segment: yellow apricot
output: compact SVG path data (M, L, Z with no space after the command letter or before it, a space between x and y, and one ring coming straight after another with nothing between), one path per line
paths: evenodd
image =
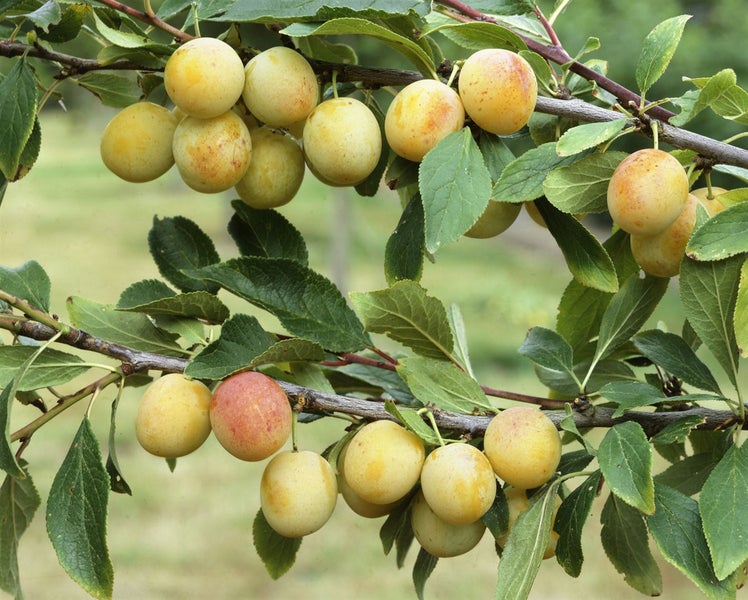
M466 553L479 543L486 529L484 523L480 520L465 524L457 524L449 523L440 518L431 508L420 490L415 496L411 509L411 524L414 535L424 550L434 556L443 558L456 556Z
M710 217L722 211L725 207L719 199L719 196L727 191L726 189L719 187L713 186L711 187L712 195L711 199L708 195L709 191L708 187L697 188L692 190L691 193L699 199L706 210Z
M464 235L471 238L484 239L496 236L503 232L511 226L516 219L522 207L521 203L500 202L490 199L486 208L475 224Z
M388 514L401 503L398 501L386 504L376 504L365 500L359 496L350 486L345 479L344 470L344 465L346 450L347 446L341 452L338 457L337 463L338 475L338 488L346 503L356 514L366 518L377 518Z

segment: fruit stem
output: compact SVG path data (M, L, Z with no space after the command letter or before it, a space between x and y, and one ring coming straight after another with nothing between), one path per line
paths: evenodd
M651 128L653 140L653 145L654 149L659 149L659 121L654 118L651 122Z
M432 411L426 408L418 410L419 415L425 415L429 422L439 442L440 446L446 446L446 443L442 437L439 430L437 425Z
M458 63L454 63L453 67L447 82L447 85L451 87L453 83L456 76L460 69L460 64Z
M298 414L295 410L292 413L292 425L291 432L292 448L293 452L298 452L297 437L297 432Z
M332 92L333 90L333 96L336 100L338 98L337 79L337 74L338 74L337 70L333 70L331 78Z

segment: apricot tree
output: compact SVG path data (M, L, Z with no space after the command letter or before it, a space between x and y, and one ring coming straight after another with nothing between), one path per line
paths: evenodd
M181 374L177 394L185 405L184 388L212 390L215 421L230 439L238 420L273 403L294 450L276 454L267 465L253 528L256 549L274 578L289 570L305 536L326 524L339 495L360 515L385 518L380 532L385 553L396 549L398 563L418 543L412 578L419 598L438 560L473 549L488 528L498 544L497 598L527 598L543 558L553 557L575 578L585 563L580 539L594 499L603 496L601 547L629 585L647 596L662 593L662 579L648 540L708 598L733 598L744 579L748 555L745 379L738 370L748 351L748 151L741 146L748 121L748 96L731 69L685 80L680 97L652 98L652 89L671 63L690 17L680 14L654 25L632 64L637 90L630 90L609 78L594 37L572 57L553 26L570 12L569 3L396 0L296 1L171 0L135 7L113 0L69 2L0 1L0 201L13 202L12 184L32 170L42 142L43 105L75 86L122 110L104 133L101 157L114 174L133 182L154 179L174 162L195 194L241 188L227 227L237 254L227 259L198 224L179 215L154 220L147 242L162 279L135 280L114 306L71 296L65 318L50 303L51 277L36 260L0 267L0 423L0 466L7 475L0 491L0 589L22 598L17 550L24 531L41 503L24 454L69 406L150 378L148 425L165 437L150 444L169 461L198 445L206 428L203 408L198 436L184 440L170 424L194 419L186 414L159 422L153 403L168 382L163 374ZM518 349L548 394L484 386L474 376L461 315L421 285L424 269L439 269L438 252L466 235L489 237L510 228L522 205L535 209L565 259L570 281L557 303L556 327L533 326ZM312 269L301 230L273 207L290 201L303 175L368 196L395 191L403 216L388 237L382 262L388 287L343 295L328 278ZM94 598L111 598L114 582L106 532L108 494L129 492L111 435L105 460L86 413L46 498L46 529L64 570ZM278 199L264 200L244 179L252 166L286 162L262 153L257 126L300 149L288 166L295 173ZM678 241L659 240L660 247L677 248L672 278L652 275L631 250L632 235L665 235L687 205L696 212ZM320 454L296 448L296 424L320 418L349 420L348 432ZM687 129L703 110L732 124L737 133L723 142ZM385 45L400 55L399 64L358 64L357 43ZM533 406L532 415L495 439L491 421L517 405ZM676 332L656 321L665 294L675 295L685 319ZM502 474L507 466L531 471L533 462L510 458L524 439L549 467L541 473ZM222 382L256 370L265 384L227 397ZM449 98L449 124L440 122L434 98L399 94L422 87ZM11 413L18 402L38 407L39 416L11 432ZM114 359L103 377L81 353ZM692 187L707 187L705 204L686 203ZM473 507L473 479L493 497ZM252 311L268 312L279 329L266 331ZM648 146L629 159L623 139ZM255 434L269 412L240 425ZM223 298L229 294L247 308L232 314ZM535 421L541 421L542 434L516 437ZM62 394L54 389L82 378L88 382ZM722 177L716 210L711 177ZM654 467L655 452L667 466Z

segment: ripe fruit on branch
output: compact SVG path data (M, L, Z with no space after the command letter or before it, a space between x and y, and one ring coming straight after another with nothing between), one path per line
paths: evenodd
M397 501L386 504L376 504L365 500L359 496L350 486L345 479L344 470L346 447L340 453L337 460L338 482L338 488L346 503L356 514L366 518L377 518L389 514L401 502Z
M241 96L245 81L243 63L234 49L223 41L213 38L198 38L189 41L177 48L167 61L164 72L164 86L170 98L185 114L200 118L211 118L229 111Z
M484 451L498 477L510 485L522 489L530 489L538 487L548 481L554 474L561 458L561 443L559 434L553 422L541 410L528 406L515 406L501 411L490 421L485 433L484 442Z
M302 151L297 142L280 130L264 126L250 130L252 153L251 160L246 172L235 187L240 198L248 205L257 209L262 209L278 207L288 203L296 194L302 183L306 167Z
M102 135L100 149L102 160L109 170L119 177L127 181L137 183L154 180L169 170L174 163L172 148L172 139L179 120L167 109L150 102L138 102L127 107L116 114L106 126Z
M411 525L416 538L424 550L434 556L443 558L456 556L466 553L477 545L483 536L486 528L483 522L479 520L466 524L454 524L446 522L436 515L425 499L423 494L420 490L415 497L411 509Z
M381 420L368 423L356 433L347 446L344 464L344 477L348 484L357 495L367 501L376 504L387 504L396 502L408 494L418 481L425 456L424 445L420 438L405 428L391 421Z
M438 517L448 523L465 525L480 519L490 508L496 495L496 478L490 462L482 452L472 445L465 443L453 443L434 449L426 458L421 473L421 489L427 503Z
M509 486L504 489L504 493L507 501L509 514L507 531L501 536L496 539L498 546L503 549L507 539L520 514L530 508L530 502L525 490ZM561 502L560 498L556 495L555 502L555 506L551 521L551 529L548 542L542 559L547 559L555 556L556 546L559 538L559 534L553 530L557 512Z
M535 108L537 96L537 80L529 63L518 54L504 49L484 49L476 52L466 59L459 73L458 88L466 113L481 129L499 135L508 135L516 132L526 125Z
M419 163L428 151L432 149L438 142L449 134L462 129L465 119L465 111L459 96L455 90L440 81L432 79L423 79L405 86L393 99L386 112L384 126L386 139L392 150L401 157Z
M483 239L493 237L503 232L511 226L516 219L522 207L521 203L500 202L491 199L483 213L476 222L464 235L471 238Z
M174 373L164 375L148 386L139 403L135 421L135 429L137 440L146 451L157 456L168 458L175 458L189 454L199 448L209 435L211 430L209 411L211 396L209 388L199 381L189 379L181 374Z
M319 89L316 76L310 64L301 54L290 48L279 46L261 52L249 61L244 69L244 81L242 95L245 105L256 118L267 125L278 127L287 127L299 121L303 121L319 101Z
M292 426L292 411L288 399L283 390L274 380L259 372L248 371L231 375L219 384L214 391L210 405L210 421L216 438L225 449L237 458L248 461L257 461L265 459L280 449L290 437Z
M636 151L627 157L616 167L608 185L607 196L607 205L611 218L622 229L630 234L643 235L654 235L664 230L680 215L686 202L689 186L687 174L677 159L662 150L649 148Z
M205 193L215 193L227 190L236 185L246 172L249 165L251 154L251 139L249 131L242 118L232 111L228 111L220 115L209 119L202 119L188 116L181 120L174 133L173 142L173 153L177 167L182 178L188 186L197 191Z
M260 484L261 509L269 525L280 535L291 538L301 537L317 531L328 521L334 510L338 492L334 470L325 458L314 452L308 451L281 452L269 462L264 470Z
M380 127L372 111L360 101L349 97L341 97L327 100L316 106L308 116L303 131L303 148L307 163L314 174L323 182L335 186L347 186L359 184L372 173L380 158L382 146Z
M712 198L708 197L709 189L708 187L697 188L692 190L691 194L695 196L700 200L710 217L723 210L725 207L719 199L719 196L727 191L726 189L719 187L712 186L711 188L712 194Z

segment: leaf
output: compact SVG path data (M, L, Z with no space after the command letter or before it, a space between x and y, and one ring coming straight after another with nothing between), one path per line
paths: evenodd
M581 538L584 525L590 513L593 501L597 494L601 474L598 469L564 499L557 511L554 529L558 532L559 536L556 547L556 556L559 563L570 576L578 577L581 572L583 557Z
M717 382L709 369L697 356L691 347L680 336L657 329L640 332L632 340L637 349L654 363L684 381L701 389L708 390L721 395L721 391Z
M101 599L111 598L113 589L113 568L110 559L106 539L106 529L109 483L109 477L102 463L98 442L93 432L88 418L84 418L70 448L53 480L48 499L46 521L48 534L61 565L72 579L93 597Z
M518 52L527 48L525 42L516 34L509 29L498 26L494 23L482 22L458 23L449 21L436 23L432 26L428 27L422 32L422 36L431 36L435 33L442 34L451 41L463 48L474 50L489 48L503 48Z
M148 240L150 251L162 276L183 292L206 291L216 294L218 286L200 281L185 274L186 270L199 268L218 263L220 259L211 240L193 221L181 216L160 219L154 216L153 225L148 235Z
M454 341L454 352L459 362L471 376L475 376L471 365L468 348L468 344L465 325L463 317L458 305L453 303L449 305L447 316Z
M399 422L418 436L426 445L439 446L442 440L438 437L433 429L425 423L420 413L416 410L403 407L398 407L396 403L390 400L386 400L384 406L386 411L395 417Z
M317 343L309 340L298 338L292 338L278 341L265 351L253 359L249 365L253 368L267 364L282 363L322 362L326 357L325 350Z
M483 212L491 195L491 178L479 148L472 136L469 128L465 127L461 130L450 134L444 138L423 158L419 168L419 185L424 214L425 246L428 252L434 253L443 245L457 240L476 222Z
M363 330L363 326L349 306L336 286L328 279L293 260L273 258L243 257L190 272L188 274L215 282L234 294L275 315L291 334L309 339L320 344L328 350L336 352L357 351L370 344L370 340Z
M20 157L17 171L13 180L17 181L26 175L34 165L38 157L41 147L41 128L38 118L35 120L31 135L25 145ZM3 192L0 189L0 194Z
M408 280L402 280L386 289L369 292L352 292L350 296L352 304L363 321L367 331L384 334L410 348L420 355L438 359L450 357L454 344L445 309L441 301L428 295L425 289L418 284Z
M397 372L403 378L414 395L426 406L433 405L440 409L469 414L475 410L495 412L494 409L479 385L473 378L452 363L423 357L412 357L399 360Z
M32 132L36 118L37 106L37 93L34 72L24 57L13 61L12 65L4 78L0 79L0 123L3 123L3 134L0 138L0 172L9 180L14 180L19 167L21 156Z
M46 348L36 356L40 349L36 346L12 345L0 345L0 387L5 387L13 380L27 361L33 360L26 368L20 380L16 382L15 391L28 391L63 384L75 378L88 370L88 365L82 365L83 361L80 357L50 348Z
M0 588L19 599L23 598L19 574L18 555L18 545L21 537L28 527L41 503L41 498L30 476L27 472L25 478L19 479L7 474L0 490L0 540Z
M742 264L737 295L734 312L734 331L736 340L741 356L748 357L748 260Z
M410 502L401 502L388 516L380 529L379 535L382 543L384 554L388 555L394 546L396 549L396 563L398 568L402 568L407 553L412 544L414 537L411 525L410 516Z
M396 372L372 366L353 363L340 367L336 367L330 374L331 378L336 374L342 373L349 377L354 378L358 382L365 382L370 385L382 390L400 404L409 405L413 405L415 402L412 394L403 380ZM339 393L348 393L349 389L336 386L335 390ZM382 392L376 391L377 396ZM361 387L357 385L356 388Z
M690 15L682 15L665 20L655 26L645 38L637 64L635 73L637 84L641 93L645 94L658 79L663 75L673 56L680 41L686 22L690 19Z
M537 326L530 329L525 339L518 350L520 354L529 358L534 362L549 369L567 372L570 376L575 377L573 370L573 352L571 347L558 333L546 328Z
M691 258L702 261L717 261L738 254L748 252L748 240L745 232L748 225L748 202L742 202L728 207L716 214L694 232L687 244L686 253Z
M565 415L558 423L560 429L572 435L584 448L583 453L589 455L589 460L581 457L578 458L579 463L577 463L577 458L572 455L570 465L565 466L571 466L571 464L581 464L584 460L588 461L598 453L589 441L579 430L574 419L574 411L570 403L566 403L564 406ZM584 468L583 465L580 470Z
M426 581L435 568L438 561L438 558L430 554L425 550L421 548L414 564L412 576L417 598L420 600L424 600L424 592Z
M559 156L573 156L585 150L595 147L608 141L615 137L626 125L628 121L626 118L620 118L611 121L581 124L568 129L558 140L556 150Z
M658 566L649 549L647 529L641 513L621 500L611 493L604 504L600 519L602 525L601 540L604 551L618 572L624 574L624 580L633 588L646 596L659 596L662 590L662 579Z
M420 280L423 268L423 261L425 248L424 215L420 195L416 194L407 203L402 213L398 224L386 243L385 252L384 270L387 283L391 285L400 280L407 279L415 281Z
M423 16L430 11L430 3L418 0L349 0L344 3L332 3L328 0L310 0L299 6L298 0L264 0L259 2L245 3L229 2L229 10L214 20L243 22L250 21L269 23L309 20L310 21L322 21L336 18L344 14L368 19L385 18L401 15L415 14Z
M129 485L122 475L122 471L119 465L116 449L116 423L117 411L121 394L117 394L112 403L110 415L110 422L108 440L108 454L105 466L107 472L109 476L109 483L111 491L132 496L132 491Z
M618 418L626 411L659 403L667 399L662 390L642 381L615 381L606 384L598 390L598 393L609 401L617 405L617 410L613 413L612 418Z
M717 462L714 455L708 451L687 456L674 463L664 470L656 475L654 479L656 485L665 485L676 490L688 496L693 496L701 491L704 484L714 468Z
M280 213L272 209L253 209L240 200L235 200L231 202L235 212L228 223L228 231L242 255L293 259L306 266L308 262L308 254L305 242L299 231Z
M49 307L51 284L47 274L38 262L30 260L16 268L12 268L0 266L0 290L26 301L34 307L48 313Z
M43 31L48 31L49 26L58 23L61 18L61 9L56 3L50 2L46 2L32 12L22 15L27 19L33 23L35 27L40 29Z
M645 433L639 424L631 421L615 425L608 431L599 445L597 457L603 475L612 492L635 508L646 514L651 514L655 511L654 494L654 486L652 476L652 452Z
M684 442L691 430L701 424L705 421L704 417L696 415L691 415L682 418L668 425L650 438L650 442L655 445L666 445L678 442Z
M122 293L117 305L117 310L148 314L152 316L183 317L202 320L212 324L223 323L229 316L229 310L215 295L205 291L199 291L177 294L159 280L144 280L133 284Z
M680 299L688 322L725 371L733 385L737 387L738 351L733 321L741 268L744 260L740 255L715 262L697 262L685 256L681 265L680 276Z
M704 484L699 499L699 504L704 532L712 558L715 574L718 579L726 578L748 559L748 524L744 518L744 512L748 502L748 446L744 442L741 446L733 445L727 451L713 470Z
M698 503L694 500L667 486L658 484L655 489L656 511L647 517L647 526L664 559L686 575L710 599L735 599L735 582L728 579L720 581L715 577L706 540L703 533Z
M78 77L70 78L74 82L94 95L105 105L115 108L124 108L140 100L141 91L136 82L133 78L110 73L90 72Z
M293 566L303 538L288 538L279 534L271 528L260 509L253 522L252 530L254 547L272 579L277 580Z

